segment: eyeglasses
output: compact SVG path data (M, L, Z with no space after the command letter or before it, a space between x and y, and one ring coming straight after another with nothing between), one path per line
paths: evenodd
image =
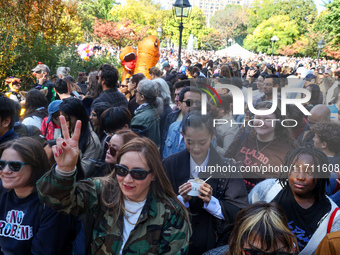
M122 88L128 87L128 85L121 85Z
M273 84L271 83L263 83L264 86L273 86Z
M35 71L36 74L39 74L43 71L39 70L41 71Z
M245 254L246 255L293 255L297 253L289 252L277 251L269 252L265 252L260 250L254 249L248 249L244 248L243 251Z
M0 160L0 171L3 171L8 164L10 170L13 172L20 172L22 169L24 165L28 165L27 163L16 161L8 161Z
M107 151L109 148L110 155L114 157L118 151L118 150L113 147L107 142L106 143L107 146L105 151Z
M187 107L190 107L194 105L194 104L199 105L200 105L201 102L197 100L198 101L195 101L191 99L187 99L186 101L181 101L185 103Z
M152 172L151 170L149 171L142 169L138 169L128 170L128 168L122 165L116 164L115 167L115 171L118 176L124 177L130 174L133 179L138 180L144 180L147 176L149 174Z

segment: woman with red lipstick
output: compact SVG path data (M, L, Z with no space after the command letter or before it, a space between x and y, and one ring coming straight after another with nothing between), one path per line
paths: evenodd
M94 217L93 233L90 254L187 254L189 245L190 229L188 212L178 200L174 192L162 166L157 146L148 138L136 138L123 145L118 151L116 169L110 174L102 178L89 179L75 183L77 157L79 152L78 143L81 131L81 122L77 121L72 138L70 138L65 118L60 116L61 127L65 136L57 139L57 145L52 148L58 165L37 182L37 189L42 200L56 210L75 215L90 214Z
M331 173L327 170L328 162L327 156L319 150L311 146L306 147L300 147L288 153L285 158L285 170L281 172L280 180L269 179L262 182L255 186L249 196L250 203L254 203L258 201L264 201L268 202L275 201L281 205L288 219L289 227L296 237L301 251L300 255L307 255L314 254L319 244L327 232L340 231L340 214L335 211L337 207L335 203L325 195L325 188Z
M163 164L172 185L179 198L192 214L192 221L193 234L190 240L189 254L195 255L201 254L226 242L231 230L230 227L234 220L238 211L248 205L247 194L241 174L229 171L221 172L208 172L209 167L236 167L230 160L222 157L211 144L215 132L213 125L213 121L209 114L204 116L198 111L191 111L185 115L182 121L182 135L187 149L180 152L170 155L163 160ZM192 189L191 183L187 180L199 177L200 179L205 180L210 176L212 177L200 186L198 197L187 195Z

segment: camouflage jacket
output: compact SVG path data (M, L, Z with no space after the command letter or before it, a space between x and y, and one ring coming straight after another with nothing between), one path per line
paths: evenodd
M79 215L89 213L93 215L95 219L93 230L93 237L91 245L91 253L96 255L109 254L119 254L123 240L123 214L120 218L117 224L113 224L114 220L108 208L104 208L101 204L102 179L90 179L76 183L75 177L67 179L56 176L53 169L41 178L37 183L37 188L40 199L56 210L75 215ZM153 195L149 193L137 224L131 232L121 254L187 254L189 245L189 225L173 208L160 201ZM177 210L181 210L178 205ZM176 201L172 202L176 205Z

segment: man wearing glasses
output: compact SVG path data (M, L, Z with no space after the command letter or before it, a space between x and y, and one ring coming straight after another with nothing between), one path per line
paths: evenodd
M195 107L199 107L201 104L201 92L198 88L189 86L182 89L179 95L179 100L178 105L180 112L181 119L177 121L172 123L169 128L165 142L164 149L162 154L163 158L180 151L186 148L183 137L181 133L181 125L183 117L189 112L191 108Z
M48 66L44 64L39 64L33 69L32 70L33 74L36 78L36 82L34 86L37 90L46 89L48 90L46 97L49 102L51 102L55 100L55 96L54 85L52 81L52 80L49 79L49 76L50 70Z
M254 106L263 101L272 101L273 99L273 89L275 86L278 90L277 91L277 95L279 98L280 88L280 80L278 76L276 75L267 75L263 83L263 91L264 95L257 100L256 101L254 104Z

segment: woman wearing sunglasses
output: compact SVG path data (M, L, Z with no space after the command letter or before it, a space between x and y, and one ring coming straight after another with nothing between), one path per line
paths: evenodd
M37 254L72 254L72 244L73 238L72 231L75 231L75 221L74 217L67 215L58 213L41 202L36 191L36 182L49 168L47 157L41 144L32 138L25 137L5 143L0 146L0 210L0 254L18 254L22 255Z
M83 181L75 182L76 164L79 151L77 145L80 134L81 124L78 120L72 139L67 135L57 139L57 144L53 149L57 166L40 179L37 184L41 199L57 210L76 215L91 213L95 219L91 249L91 254L187 254L190 231L187 211L177 199L163 169L157 148L153 142L147 138L136 138L121 147L118 152L117 161L114 172L103 178L90 179ZM65 134L69 134L65 120L61 115L60 119L62 128Z
M189 210L192 214L192 222L193 234L190 240L189 254L195 255L201 254L226 242L231 230L230 226L233 222L238 211L248 205L246 189L241 174L235 173L226 170L222 171L211 172L207 169L213 169L217 166L225 169L234 166L231 161L222 157L211 144L215 132L213 125L213 121L209 114L204 116L198 111L191 111L185 115L182 121L182 133L186 148L182 151L171 155L164 159L163 164L175 192L179 195L178 197ZM198 196L187 195L193 189L193 185L187 180L197 178L207 181L200 186ZM212 177L208 181L207 177Z
M131 140L135 138L136 138L140 137L132 131L128 129L126 130L120 130L115 133L112 137L109 142L106 142L106 151L105 162L111 165L113 165L117 164L117 158L119 149L125 144Z

